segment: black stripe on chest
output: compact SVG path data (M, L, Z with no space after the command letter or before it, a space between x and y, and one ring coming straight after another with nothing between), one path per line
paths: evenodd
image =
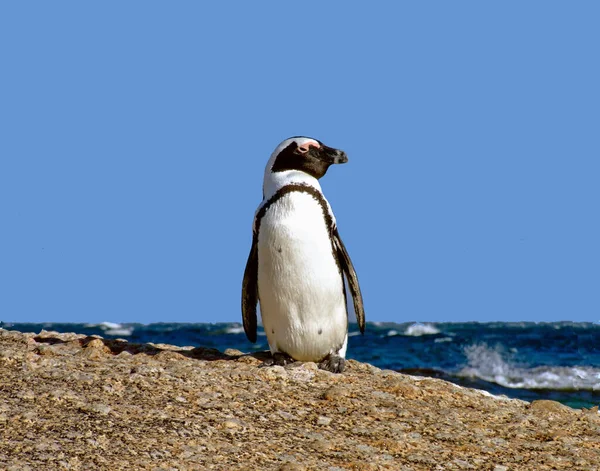
M258 234L261 222L269 207L284 196L293 192L302 192L310 195L318 202L321 207L327 229L331 240L331 236L333 228L333 221L328 209L328 207L325 199L321 192L309 185L303 184L290 184L281 188L273 195L257 213L256 218L255 232Z

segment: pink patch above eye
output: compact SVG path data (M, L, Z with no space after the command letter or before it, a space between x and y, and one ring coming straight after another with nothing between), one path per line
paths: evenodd
M316 141L307 141L309 142L305 142L297 148L303 153L307 153L310 148L310 147L321 148L320 144Z

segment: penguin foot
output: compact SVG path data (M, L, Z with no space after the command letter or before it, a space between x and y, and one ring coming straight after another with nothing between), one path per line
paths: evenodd
M264 366L284 366L296 362L293 358L285 353L279 352L275 352L277 353L272 354L272 358L269 359L264 362Z
M273 354L273 364L279 366L285 366L294 362L295 361L292 357L285 353L280 352L276 352L278 353Z
M319 368L334 373L342 373L345 368L345 359L339 355L333 354L329 354L324 360L319 363Z

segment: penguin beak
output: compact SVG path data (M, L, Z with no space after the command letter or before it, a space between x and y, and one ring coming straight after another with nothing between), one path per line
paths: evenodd
M320 157L322 161L332 164L340 164L348 162L347 154L344 151L336 149L323 145L320 150Z

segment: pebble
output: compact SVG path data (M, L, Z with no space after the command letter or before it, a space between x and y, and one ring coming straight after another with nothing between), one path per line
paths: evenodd
M309 382L313 380L315 376L315 371L311 368L306 368L304 366L300 367L292 368L286 370L290 379L294 381L301 382ZM306 363L310 364L314 365L314 363Z
M332 419L328 417L323 416L319 416L317 420L317 425L328 426L332 421Z
M322 398L331 401L339 400L348 396L348 389L342 386L337 385L329 388L324 392Z
M278 411L278 415L287 420L297 420L297 417L294 415L288 412L284 411Z
M316 440L310 445L313 450L320 452L324 452L331 449L333 446L331 442L327 440L321 439L320 440Z
M236 357L240 357L244 355L244 353L239 350L231 348L229 348L223 351L224 355Z
M306 471L306 467L300 464L296 463L289 462L284 464L278 468L278 471Z
M17 392L17 397L18 397L23 400L29 401L30 400L34 400L35 398L35 394L31 389L28 389Z
M288 374L284 367L278 365L274 366L263 367L258 369L258 375L262 378L268 381L280 380L287 379Z
M223 427L229 429L238 429L243 428L242 424L239 421L231 419L229 419L223 422Z
M112 411L111 407L105 404L98 403L94 403L92 404L88 404L81 407L82 410L89 412L97 413L101 415L107 415Z
M361 453L368 454L372 454L376 452L378 450L373 447L369 445L363 444L361 444L356 447L356 449Z
M461 469L474 469L474 465L473 467L471 464L464 460L459 459L455 459L453 462Z

